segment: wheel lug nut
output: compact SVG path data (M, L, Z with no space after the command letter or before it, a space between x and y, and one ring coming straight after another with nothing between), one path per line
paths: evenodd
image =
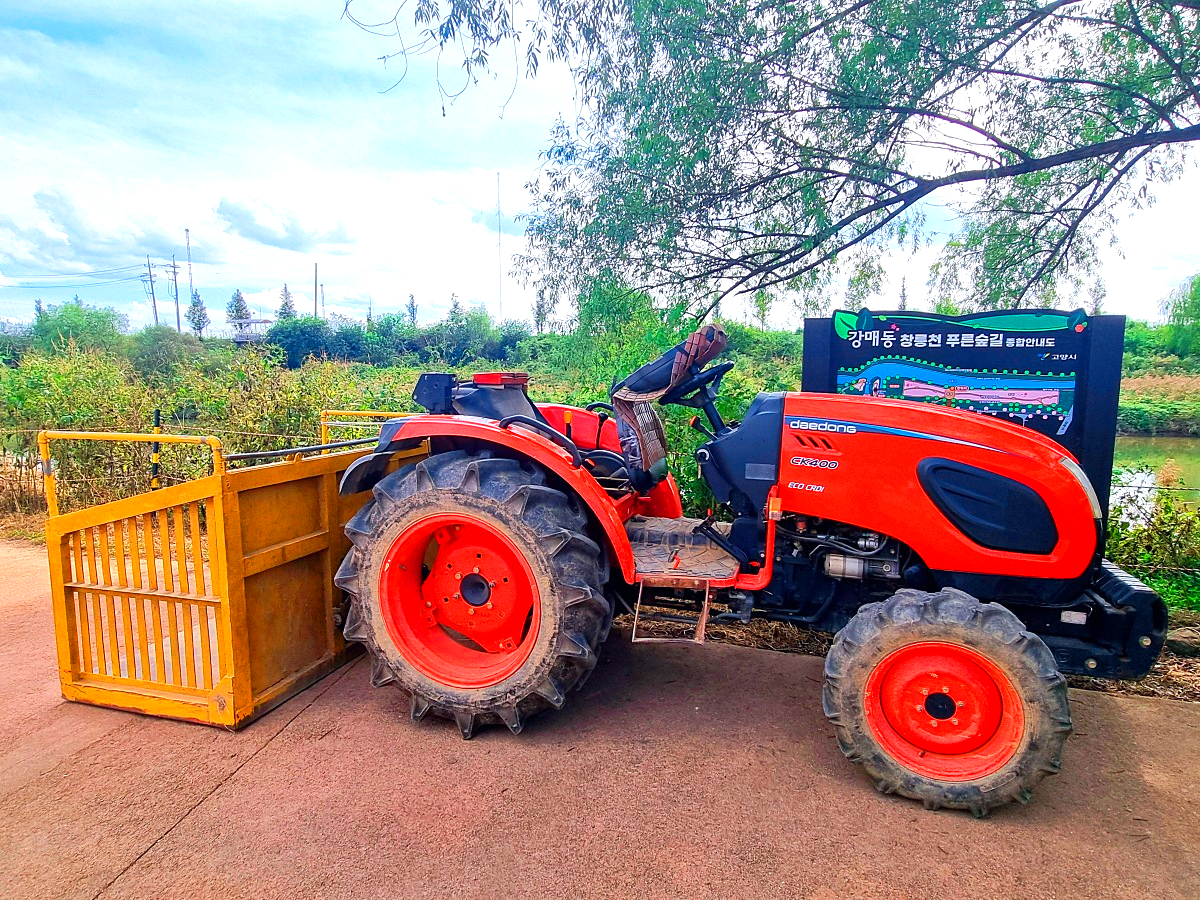
M455 576L456 580L461 580L462 578L462 574L460 573L456 573Z
M486 605L486 608L491 609L493 608L493 606L492 602L488 602Z
M471 616L475 615L475 609L473 608L469 608L468 611L468 615L472 615Z
M427 608L431 608L432 607L432 603L429 601L427 601L426 600L425 605Z
M480 571L479 566L478 568L477 566L473 568L473 572L477 575Z
M939 725L938 724L937 720L930 719L930 723L931 727L935 728Z
M951 719L952 724L957 725L959 724L959 721L957 717L955 717Z
M960 708L964 706L965 702L961 700L957 702L957 706Z

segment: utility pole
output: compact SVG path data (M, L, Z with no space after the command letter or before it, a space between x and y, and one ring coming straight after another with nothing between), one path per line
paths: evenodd
M497 232L498 236L497 240L498 246L498 319L502 320L503 316L502 299L502 281L503 277L502 268L502 249L501 245L502 237L502 227L500 197L500 172L497 172Z
M174 289L174 298L177 316L177 331L182 332L181 323L179 294L177 278L178 266L175 262L175 258L173 254L171 267L172 274L172 278Z
M157 311L156 300L154 292L154 278L148 254L147 256L147 275L149 287L149 291L152 304L153 317L156 328L159 323Z
M324 317L326 313L325 298L324 291L324 287L323 282L320 286L321 308L322 317Z
M194 293L191 252L190 251L190 230L185 228L185 238L187 250L187 254L189 275L189 303ZM176 289L176 297L178 292Z
M313 294L314 310L314 317L319 316L318 309L318 267L317 263L314 263L314 290Z

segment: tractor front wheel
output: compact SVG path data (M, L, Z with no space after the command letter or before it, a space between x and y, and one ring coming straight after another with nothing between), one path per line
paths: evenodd
M580 686L596 664L598 648L612 615L602 587L608 570L600 547L586 535L587 515L576 500L546 485L542 469L510 459L460 451L438 454L384 478L374 487L374 497L346 526L352 546L334 581L350 598L344 636L365 644L372 660L372 682L377 686L394 682L410 694L412 719L419 720L429 713L455 720L466 739L482 724L503 724L518 734L529 717L548 707L561 708L569 691Z
M1062 749L1072 730L1065 682L1043 640L1025 630L1019 619L1000 605L983 603L960 591L948 588L931 594L906 588L884 602L864 605L835 639L825 662L824 712L834 725L842 753L865 768L879 790L923 801L926 807L965 809L979 816L1011 800L1027 802L1036 783L1060 769Z

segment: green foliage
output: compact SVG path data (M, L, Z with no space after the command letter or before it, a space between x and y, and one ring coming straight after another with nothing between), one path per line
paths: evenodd
M249 327L246 323L252 316L251 311L240 289L237 289L231 296L226 308L226 321L233 324L236 331L240 333L245 331Z
M319 318L308 316L298 317L294 315L290 317L281 317L268 331L266 337L267 342L281 348L284 352L286 363L289 368L298 368L310 357L322 357L327 355L330 343L333 335L327 323Z
M10 365L15 364L22 354L28 351L32 345L31 327L22 324L0 323L0 365Z
M1188 279L1173 292L1164 304L1168 319L1166 342L1170 351L1180 357L1188 357L1200 352L1200 274Z
M124 315L110 308L97 308L74 302L37 308L30 334L32 348L50 353L71 343L81 350L102 350L112 352L120 351L127 342L125 332L128 327L128 320Z
M33 349L19 329L10 364L0 367L0 440L5 450L30 461L39 428L147 431L154 408L161 409L169 432L217 434L230 452L282 448L316 442L321 408L366 408L414 411L410 396L419 371L520 368L534 373L534 399L579 404L606 399L610 384L684 338L691 329L683 302L657 303L649 295L604 281L593 286L578 302L575 327L568 333L533 334L524 322L493 323L483 310L459 308L443 322L415 328L407 314L386 315L366 324L336 317L327 322L303 316L275 324L265 345L238 348L229 342L201 341L167 327L147 328L118 340L112 350L84 350L72 331L64 342L50 341L48 350ZM1150 520L1135 528L1115 514L1109 554L1144 578L1173 603L1196 605L1200 534L1196 509L1163 493ZM803 334L769 331L732 321L723 323L729 337L727 356L737 364L724 380L718 408L727 420L738 420L758 392L800 389ZM67 507L104 501L146 489L149 451L144 447L64 442L55 446L55 463ZM1121 404L1121 422L1128 430L1200 433L1200 375L1127 377ZM693 453L703 438L687 424L693 411L667 406L660 410L667 430L671 466L690 514L702 513L714 504L694 465ZM1127 367L1138 371L1168 353L1166 330L1133 322L1126 336ZM167 484L207 473L206 454L191 448L163 448ZM74 307L56 321L91 320L87 307ZM1170 357L1186 368L1194 358ZM15 508L0 496L0 508Z
M1139 377L1126 378L1123 382L1118 414L1118 430L1125 433L1200 435L1200 375L1148 375Z
M184 318L189 324L190 328L197 338L202 336L204 329L208 327L211 321L208 313L202 301L199 290L193 290L191 300L185 312Z
M768 327L768 320L773 300L772 294L764 289L760 289L754 293L753 304L754 314L761 330L766 331Z
M280 305L277 311L277 317L280 321L295 318L297 314L292 294L285 283L282 288L280 294Z
M1176 0L1106 0L1036 4L1023 0L930 3L925 0L802 0L786 3L731 3L714 0L538 0L523 17L493 0L415 4L412 34L395 18L403 46L461 55L469 76L487 68L499 42L524 47L526 69L536 71L543 53L572 63L584 110L577 128L558 127L537 182L528 233L535 247L527 265L542 279L536 327L543 331L546 296L575 297L590 279L617 275L632 284L693 290L696 303L711 311L713 286L751 294L760 288L793 288L808 273L846 266L852 295L872 285L859 276L891 248L919 243L930 204L946 199L961 209L961 226L938 267L939 291L976 307L1011 306L1026 298L1050 303L1091 277L1120 204L1145 204L1152 188L1176 178L1186 161L1177 146L1200 138L1200 7Z
M178 332L168 326L149 326L132 335L129 358L135 371L147 382L155 382L169 376L182 364L202 351L202 345L195 335Z
M1112 561L1141 577L1172 606L1200 610L1200 509L1168 490L1157 491L1149 515L1132 515L1118 506L1112 510L1106 556Z
M1170 349L1170 328L1166 326L1152 326L1144 322L1132 320L1126 323L1124 343L1123 375L1127 378L1143 375L1169 375L1200 371L1200 357L1181 358Z
M73 340L51 352L33 351L23 356L17 366L0 368L0 436L5 450L27 459L36 455L36 433L41 429L146 431L154 404L149 386L139 379L127 360L104 352L82 350ZM54 462L65 505L101 502L144 489L147 480L136 481L134 473L149 471L140 460L140 452L131 445L113 445L88 442L78 442L55 447Z

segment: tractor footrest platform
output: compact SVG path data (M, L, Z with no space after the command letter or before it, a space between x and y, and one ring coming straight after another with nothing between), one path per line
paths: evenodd
M628 520L626 527L635 559L638 580L642 582L645 578L662 577L691 581L719 581L733 578L738 570L738 561L725 550L704 535L692 531L702 520L684 517L676 519L635 516ZM718 523L714 527L724 530L729 526ZM681 583L679 587L690 587L694 585Z

